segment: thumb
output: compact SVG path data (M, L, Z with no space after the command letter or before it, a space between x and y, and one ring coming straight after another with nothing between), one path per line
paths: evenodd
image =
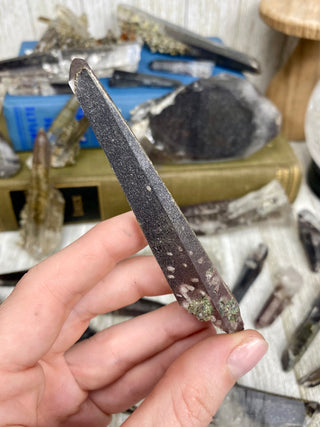
M192 347L180 356L170 367L147 398L127 420L123 426L155 427L184 426L192 427L208 425L222 402L225 396L237 379L253 368L266 352L268 345L258 332L250 330L228 335L223 334L208 338Z

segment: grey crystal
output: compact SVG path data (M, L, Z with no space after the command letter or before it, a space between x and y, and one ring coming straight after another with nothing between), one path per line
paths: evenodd
M151 144L149 154L153 161L227 160L247 157L263 147L268 142L280 132L281 117L280 113L272 103L258 92L252 84L243 78L224 73L206 79L200 79L163 98L143 104L133 110L130 125L133 131L141 141L147 138Z

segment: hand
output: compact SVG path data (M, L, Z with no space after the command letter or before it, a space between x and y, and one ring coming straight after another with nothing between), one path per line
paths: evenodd
M199 322L176 303L111 327L82 342L74 344L86 329L92 317L134 302L141 297L169 293L170 289L159 267L152 256L130 257L146 245L145 239L132 213L128 213L101 223L68 247L34 267L23 277L12 293L0 307L0 414L1 426L63 426L90 427L105 426L110 422L111 414L124 410L142 399L147 398L125 422L125 426L206 426L235 380L253 367L265 352L267 346L261 335L254 331L246 331L230 335L216 335L211 324Z

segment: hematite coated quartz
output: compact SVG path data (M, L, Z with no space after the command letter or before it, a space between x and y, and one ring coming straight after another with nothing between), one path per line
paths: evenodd
M80 59L74 59L70 69L70 84L102 147L103 148L153 252L179 303L195 315L200 320L211 321L221 329L227 332L232 332L243 329L243 323L237 302L213 265L150 161L134 135L99 81L86 62Z
M164 97L149 103L149 111L144 103L134 109L130 122L130 126L139 139L148 138L152 144L150 154L150 158L155 161L226 160L247 157L261 148L279 133L281 120L281 115L275 106L266 98L259 93L252 84L245 79L228 74L223 73L206 79L200 79Z

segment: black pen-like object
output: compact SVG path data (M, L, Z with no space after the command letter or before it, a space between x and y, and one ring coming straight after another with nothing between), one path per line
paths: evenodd
M70 85L80 104L119 181L135 215L161 268L179 303L200 320L210 321L226 332L233 332L243 329L243 323L237 302L211 262L208 256L147 156L126 122L93 72L86 62L81 59L73 59L70 70Z

